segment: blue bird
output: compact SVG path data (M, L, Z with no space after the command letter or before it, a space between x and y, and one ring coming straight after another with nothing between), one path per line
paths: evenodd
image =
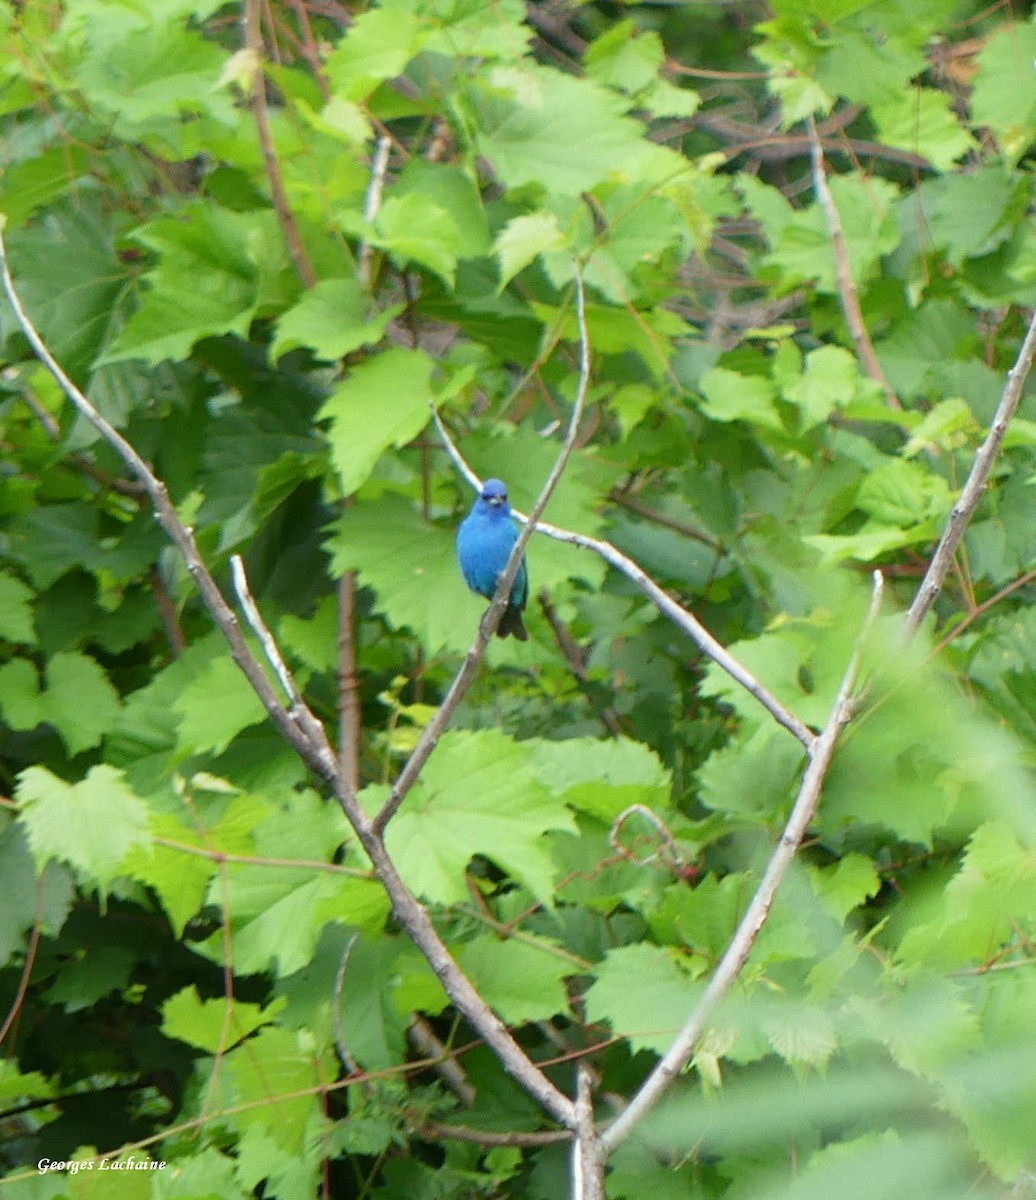
M459 527L456 541L459 564L466 583L471 590L491 600L496 590L499 575L503 571L518 536L518 530L512 518L505 484L497 479L487 479L468 516ZM528 635L523 623L522 614L528 600L528 577L524 556L512 585L508 605L500 620L496 634L503 639L512 634L520 641L528 641Z

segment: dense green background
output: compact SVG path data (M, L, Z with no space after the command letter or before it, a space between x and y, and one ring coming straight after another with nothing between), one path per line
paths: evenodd
M366 8L314 0L271 0L262 10L273 177L260 140L239 5L209 0L4 0L0 5L0 208L20 296L62 365L160 473L218 577L243 553L254 590L318 716L338 729L339 575L356 571L364 797L376 806L470 645L481 609L456 572L451 537L471 498L427 422L430 397L476 471L506 476L518 506L530 507L554 458L579 375L573 259L585 262L593 375L582 439L546 518L615 543L685 604L806 723L823 724L856 636L875 564L889 581L868 709L841 745L812 833L744 973L687 1075L613 1161L610 1197L1021 1197L1036 1194L1036 609L1036 404L1026 399L924 638L905 654L895 632L993 411L1036 296L1031 147L1036 140L1036 29L1023 14L969 0L776 0L766 4L529 4L513 0L391 0ZM1 304L0 957L0 1164L9 1197L557 1197L565 1194L563 1146L483 1146L442 1136L437 1124L529 1133L551 1125L456 1017L428 966L399 932L339 812L268 724L145 504L111 451L72 412ZM745 908L804 769L802 749L622 577L590 553L535 537L528 645L500 642L389 833L388 847L472 981L566 1092L575 1054L592 1047L603 1118L631 1094L682 1022ZM841 312L829 227L813 193L804 120L818 121L865 320L900 411L862 370ZM156 1174L37 1174L35 1163L120 1149L170 1164ZM455 1051L476 1099L465 1106L406 1037L415 1012ZM656 828L624 826L625 857L609 840L610 823L631 803L653 808L676 843L660 854ZM388 135L392 152L376 219L364 219L375 138Z

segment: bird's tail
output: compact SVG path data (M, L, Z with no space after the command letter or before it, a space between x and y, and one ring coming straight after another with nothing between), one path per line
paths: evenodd
M528 635L523 622L521 610L510 604L505 610L500 620L497 630L497 637L505 638L513 634L516 639L523 642L528 640Z

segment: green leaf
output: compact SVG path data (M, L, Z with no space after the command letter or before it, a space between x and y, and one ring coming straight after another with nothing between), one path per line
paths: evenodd
M438 276L448 288L453 286L458 256L463 248L461 231L450 212L427 198L413 193L401 197L392 195L382 204L375 222L375 228L369 239L370 243L387 251L398 266L405 268L412 263L426 267Z
M395 304L372 316L369 299L356 279L322 279L279 318L269 353L270 361L275 362L289 351L301 346L311 348L317 358L332 361L339 359L362 346L374 345L384 337L386 326L401 312L401 306Z
M856 503L859 508L877 521L885 524L908 528L922 521L943 516L949 510L951 498L948 486L942 478L934 475L919 464L902 460L893 460L867 474L858 491Z
M633 1051L648 1050L660 1055L669 1049L676 1034L686 1020L701 990L691 979L679 957L672 949L642 943L609 950L603 962L595 970L596 979L585 997L588 1020L607 1022L615 1034L628 1040Z
M951 110L951 97L944 92L926 88L915 88L872 108L872 112L882 142L922 155L930 160L937 170L948 170L958 158L973 148L974 140Z
M814 891L825 907L838 921L843 922L848 914L866 899L874 896L881 886L881 880L871 860L860 854L850 853L832 866L811 869L810 876Z
M191 752L222 752L242 730L267 720L268 714L246 678L229 656L214 658L204 670L188 683L173 702L173 711L181 717L177 732L177 741L182 748Z
M353 368L345 381L339 384L320 411L319 417L331 419L330 440L332 459L339 475L343 492L349 496L367 479L381 454L391 445L402 446L414 438L429 421L430 383L434 363L424 352L392 348Z
M118 14L109 7L104 23L87 24L89 48L73 75L89 102L110 115L113 134L129 140L139 139L146 129L164 129L169 120L180 121L189 114L221 115L227 124L233 124L233 108L230 96L219 96L217 89L225 58L220 48L196 30L184 28L175 16L139 23L128 13Z
M232 1127L243 1133L257 1126L270 1135L282 1149L297 1155L303 1150L307 1128L319 1111L317 1095L323 1084L324 1073L330 1065L325 1056L314 1052L311 1034L307 1031L288 1030L267 1026L222 1060L222 1069L228 1074L228 1082L234 1086L235 1110L228 1119Z
M665 808L669 802L672 782L670 773L648 747L640 743L621 738L603 742L588 738L573 738L562 741L536 739L525 742L541 782L568 805L610 823L629 805L639 803L656 810Z
M563 980L578 969L572 962L552 952L550 943L530 941L526 934L521 941L484 936L463 945L458 952L458 963L485 1001L510 1025L548 1019L569 1012L568 997Z
M553 213L540 212L513 218L498 235L493 247L500 264L500 289L502 290L510 280L539 255L548 251L560 249L566 245L566 239L558 226L557 219Z
M283 238L273 212L236 213L199 201L182 209L178 218L160 218L136 230L132 238L161 257L157 265L144 276L148 286L139 308L100 361L108 363L137 358L153 364L187 358L194 344L204 337L229 333L245 337L260 303L261 268L282 252Z
M1036 122L1036 75L1031 67L1036 55L1036 28L1031 23L1013 22L1003 28L993 31L985 41L978 58L979 70L974 82L971 103L972 117L976 124L991 128L1012 158L1017 158L1031 141Z
M44 767L30 767L21 774L16 792L22 807L22 820L37 861L43 863L52 858L69 863L86 887L96 886L102 893L119 872L123 859L134 846L148 844L147 811L143 803L129 788L122 773L105 764L91 768L83 782L70 785L59 779Z
M627 102L597 84L568 76L549 68L524 65L520 67L495 68L489 75L490 85L476 92L474 98L479 120L479 149L491 162L503 182L511 189L531 184L556 194L578 196L612 173L620 175L626 154L632 163L643 154L639 125L623 114Z
M963 441L961 435L976 430L975 418L968 403L959 397L951 397L936 404L912 430L911 435L902 451L905 458L913 458L927 448L934 445L944 450L956 449Z
M271 878L267 870L265 878L258 878L254 872L239 873L232 882L230 892L235 912L244 918L233 930L232 944L237 968L248 974L275 969L278 976L287 976L303 968L311 959L321 933L328 922L334 920L374 932L381 930L391 906L382 888L372 880L349 878L322 873L297 885L283 870L278 878ZM221 935L217 935L203 947L215 961L220 961L223 950Z
M592 42L587 51L585 60L587 76L597 82L610 85L630 93L640 92L655 81L666 56L662 40L656 32L640 32L631 19L617 23Z
M90 657L72 652L55 654L47 666L47 684L43 699L46 718L56 727L70 754L74 755L97 744L116 719L120 708L120 698L102 668Z
M164 1034L210 1053L228 1049L271 1021L284 1004L282 1000L275 1001L267 1008L227 997L217 1000L202 1001L195 986L188 986L168 998L162 1005L162 1030Z
M373 8L356 16L326 64L328 78L335 92L350 100L364 100L379 83L401 74L420 44L418 15L397 5Z
M60 652L48 661L45 688L40 690L34 667L27 660L16 659L0 667L0 705L13 728L32 729L44 722L52 724L58 732L70 754L75 755L98 744L118 715L121 702L105 673L92 658L75 652Z
M768 1040L780 1057L793 1066L803 1065L823 1069L838 1046L838 1041L832 1021L823 1010L813 1007L797 1004L793 1006L783 1006L779 1016L770 1018L763 1023L763 1030Z
M748 376L720 367L709 370L701 377L700 386L706 401L700 405L701 412L713 420L723 422L743 420L752 425L783 432L783 423L776 407L776 388L770 380L757 376Z
M826 346L810 352L806 357L805 372L785 390L785 397L801 409L800 428L806 430L824 422L833 412L845 407L855 398L860 378L855 358L841 347Z
M891 252L899 242L900 234L892 209L899 195L893 185L884 180L873 178L864 179L856 175L841 175L830 178L830 188L843 226L853 278L858 288L864 288L877 269L880 257ZM773 247L769 260L785 272L785 282L789 283L815 279L817 288L824 293L837 294L835 262L824 212L818 204L814 204L787 220L775 238L771 235Z
M112 250L113 230L94 202L82 197L73 205L51 208L29 226L11 233L10 256L12 271L20 298L52 353L76 382L85 384L95 360L110 335L121 292L125 285L125 274Z
M475 732L456 731L445 734L411 794L387 830L387 847L403 877L423 898L442 903L456 903L468 898L465 869L474 855L484 855L524 884L538 899L553 903L554 867L544 833L549 830L576 831L572 814L540 783L526 747L492 730Z
M454 532L427 523L413 506L399 498L388 496L375 503L358 503L348 508L333 526L334 532L329 544L334 574L357 569L361 583L375 590L377 611L384 613L394 628L410 627L433 652L445 647L467 649L474 635L480 610L473 598L468 606L470 617L464 618L466 590L457 565Z

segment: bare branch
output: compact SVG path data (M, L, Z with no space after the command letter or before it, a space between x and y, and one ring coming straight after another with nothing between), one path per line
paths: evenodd
M558 646L566 660L575 679L583 690L588 702L599 718L610 736L617 738L622 736L622 729L616 711L610 707L597 705L588 685L589 681L583 654L559 614L547 590L542 588L538 596L540 607L553 632Z
M913 601L904 619L904 635L911 639L936 600L951 567L958 544L980 501L994 462L1001 448L1008 425L1016 413L1036 352L1036 310L1034 312L1014 365L1008 373L1004 389L987 436L976 453L971 470L959 498L953 507L945 530L938 544Z
M740 684L764 707L779 724L790 732L812 753L817 736L774 696L707 631L693 615L670 596L634 561L608 542L561 528L542 521L535 521L535 531L557 540L589 550L597 554L632 581L655 605L661 612L689 636L703 653ZM480 490L481 483L465 462L438 414L433 412L435 423L448 453L467 480ZM514 516L521 522L528 522L530 518L515 509Z
M260 0L245 0L244 19L244 43L253 60L252 91L251 100L253 116L257 129L273 203L296 271L307 288L313 287L318 279L305 249L294 214L290 208L270 125L263 66L264 50L260 20Z
M130 443L109 423L71 380L52 355L25 311L14 285L4 240L0 228L0 269L4 288L22 330L37 356L50 372L74 407L101 435L116 452L145 489L160 524L180 553L206 607L228 643L234 661L246 676L277 728L312 770L332 784L336 783L337 767L322 727L305 706L297 713L289 713L281 704L261 665L253 655L234 614L201 557L192 532L179 518L163 483Z
M476 1092L454 1054L436 1035L429 1022L417 1014L413 1014L407 1030L408 1038L413 1046L424 1058L435 1060L435 1065L432 1069L439 1075L442 1081L466 1107L473 1107L476 1101Z
M742 970L767 919L778 890L816 812L824 782L842 731L858 710L858 697L854 695L862 650L880 607L883 591L883 577L875 571L870 605L827 724L817 740L787 823L750 904L707 987L669 1050L655 1067L627 1108L601 1135L600 1144L609 1152L622 1142L688 1064L706 1029L709 1019Z
M357 597L357 576L355 571L346 571L338 582L338 666L339 768L349 788L355 792L360 786L360 750L362 734L362 716L356 647ZM370 178L364 206L364 218L367 223L373 222L380 207L391 142L383 135L378 139L372 161ZM371 245L366 240L361 243L358 254L358 274L363 289L370 290L373 258ZM343 508L350 502L346 498Z
M532 511L532 523L522 530L512 549L507 565L500 575L494 597L462 665L442 703L422 733L417 745L399 775L390 796L374 821L374 830L380 836L412 787L470 685L507 604L511 588L520 566L526 545L535 529L535 523L549 501L563 473L575 444L589 386L590 370L590 351L585 315L585 292L581 272L576 270L576 304L581 350L579 383L565 440Z
M347 1072L354 1075L360 1069L351 1054L345 1041L342 1017L342 1000L346 970L354 946L359 936L358 931L348 939L342 953L336 973L332 1001L333 1036L340 1059Z
M431 1141L452 1140L470 1143L485 1147L541 1147L571 1140L571 1133L565 1130L530 1132L519 1131L509 1132L499 1132L434 1122L425 1122L414 1129L415 1136Z
M575 1110L576 1119L575 1140L572 1148L571 1163L573 1200L605 1200L604 1177L605 1155L599 1142L594 1120L593 1099L594 1074L588 1064L580 1062L577 1067L577 1096Z
M370 178L364 204L364 221L370 224L375 218L380 208L383 188L388 164L391 145L390 139L384 135L378 138L372 160ZM373 248L365 238L360 247L358 259L358 273L361 284L366 289L370 287L373 256Z
M859 358L868 375L882 386L890 409L902 410L902 405L887 378L876 353L864 320L857 290L853 277L849 251L839 213L826 178L823 149L815 123L810 117L808 125L814 192L824 212L835 258L837 286L842 309Z
M258 638L268 660L288 698L293 705L303 705L303 699L285 663L274 638L264 621L250 590L243 562L240 556L235 554L230 559L234 587L249 624Z

